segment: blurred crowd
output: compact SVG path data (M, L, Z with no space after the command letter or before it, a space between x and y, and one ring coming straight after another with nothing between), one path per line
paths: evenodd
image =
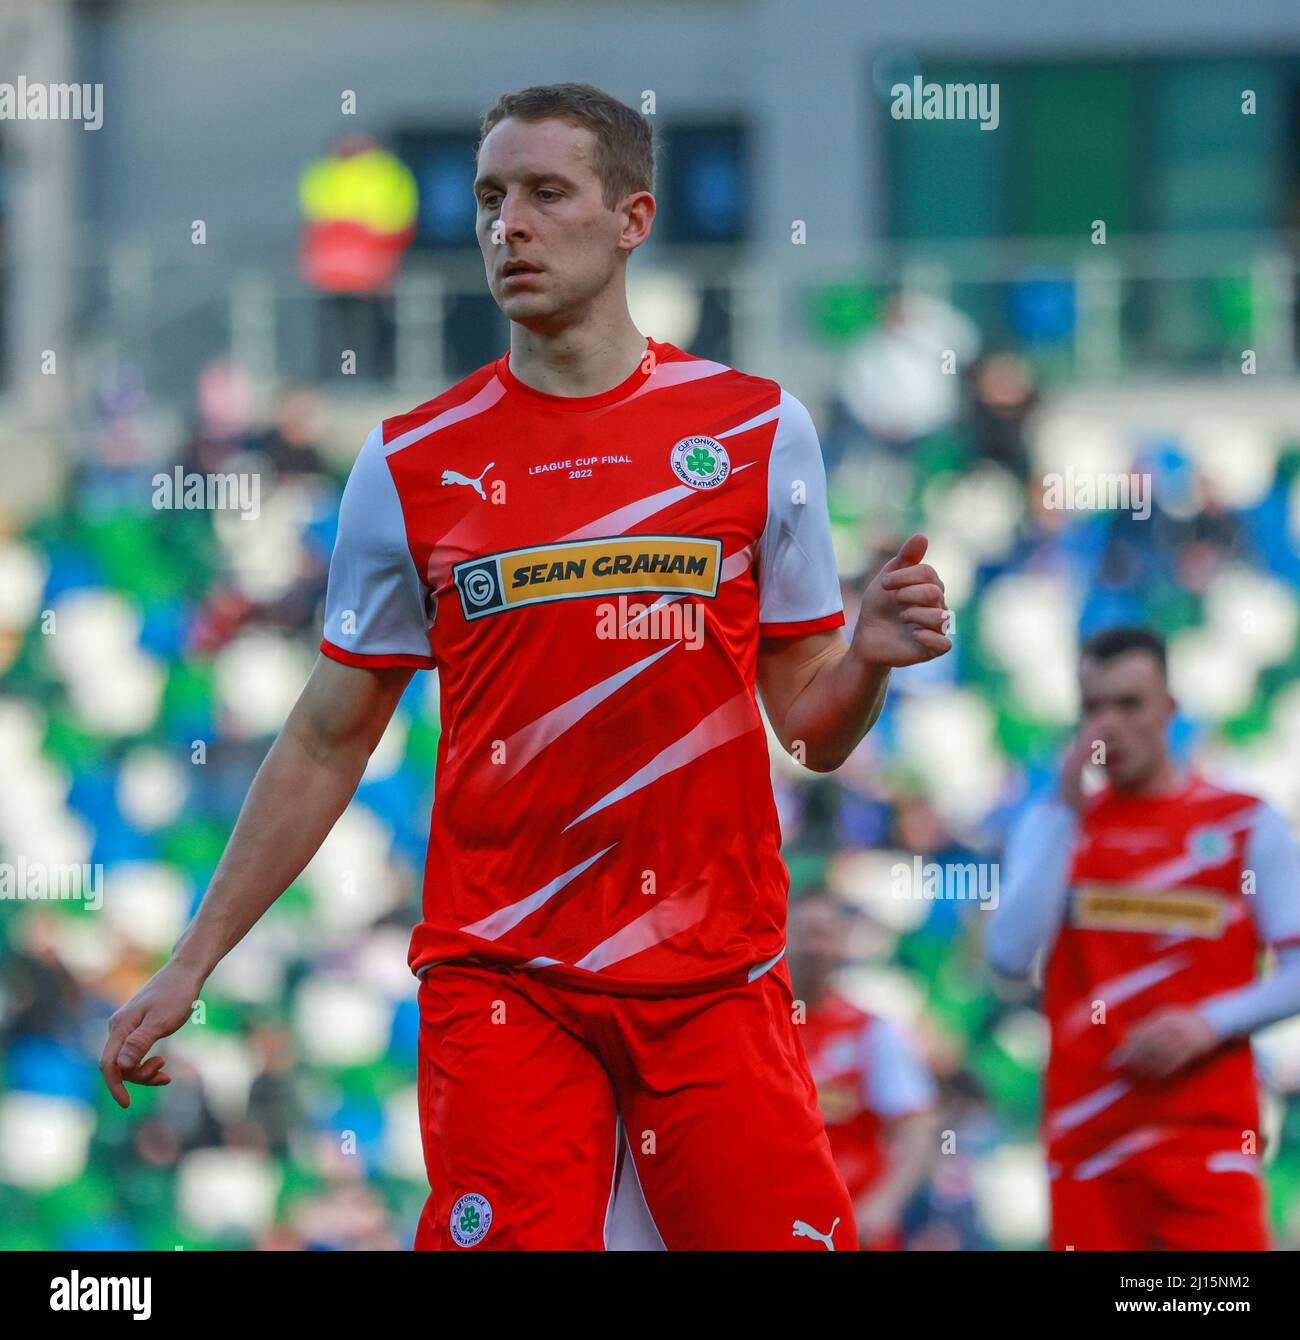
M313 663L342 478L320 449L321 395L308 387L286 389L268 422L257 422L247 379L224 360L204 371L180 451L130 368L105 378L63 502L0 544L0 858L103 867L103 907L75 899L0 902L0 1248L408 1248L425 1192L415 1097L416 995L405 957L418 899L439 728L435 672L415 675L349 809L309 868L211 978L194 1020L166 1044L171 1087L135 1091L129 1112L117 1110L96 1071L109 1014L161 964L203 893L254 771ZM918 1250L1042 1245L1047 1197L1034 1126L1045 1032L1029 997L1000 998L981 960L982 908L959 897L899 898L890 869L916 855L945 869L997 861L1006 830L1028 799L1050 784L1073 713L1073 657L1078 637L1108 623L1152 622L1170 637L1175 691L1187 685L1176 745L1182 754L1267 794L1294 822L1300 817L1297 605L1300 571L1300 442L1261 441L1269 460L1252 491L1243 489L1230 456L1206 456L1184 440L1130 435L1119 443L1128 465L1154 479L1152 515L1045 506L1042 473L1071 449L1034 418L1047 401L1023 352L982 348L978 332L952 309L897 300L845 355L840 395L820 419L849 624L867 579L909 532L925 530L957 618L952 655L896 675L882 720L837 774L809 774L773 746L774 781L794 891L824 889L849 912L837 989L904 1032L934 1079L939 1127L953 1138L905 1210L899 1245ZM1259 1045L1271 1093L1270 1193L1279 1245L1300 1246L1300 1032L1283 1024ZM239 472L259 480L256 522L234 508L155 506L155 475L178 467L194 473ZM952 351L952 370L936 373L934 351Z

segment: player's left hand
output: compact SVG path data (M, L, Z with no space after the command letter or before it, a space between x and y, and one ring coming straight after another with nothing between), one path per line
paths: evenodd
M1130 1031L1124 1043L1114 1054L1113 1064L1138 1078L1164 1079L1213 1049L1219 1040L1211 1024L1193 1007L1168 1007L1141 1021Z
M928 546L928 538L919 534L911 536L873 578L864 594L852 641L854 651L869 664L900 667L928 661L948 652L953 644L947 633L951 615L945 603L944 586L934 569L922 561Z

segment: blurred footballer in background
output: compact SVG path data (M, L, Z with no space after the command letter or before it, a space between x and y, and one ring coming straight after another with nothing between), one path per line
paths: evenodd
M1082 719L1076 742L1065 757L1057 797L1028 811L1008 845L1002 895L986 938L989 960L999 973L1022 977L1043 957L1043 1002L1052 1037L1042 1110L1052 1204L1051 1245L1057 1249L1267 1249L1257 1091L1249 1034L1300 1011L1300 861L1282 815L1255 796L1217 786L1177 765L1166 745L1167 728L1176 706L1167 686L1165 643L1146 628L1116 628L1097 634L1082 647L1080 677ZM1105 786L1093 795L1083 788L1084 769L1095 764L1104 770ZM1276 955L1276 972L1257 979L1256 960L1265 948Z

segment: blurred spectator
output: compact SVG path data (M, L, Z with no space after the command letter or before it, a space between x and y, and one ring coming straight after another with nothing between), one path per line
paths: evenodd
M267 460L278 476L307 475L322 476L327 472L318 447L319 421L321 406L319 393L309 388L289 388L282 393L276 405L273 424L269 430L250 438L250 449Z
M881 326L867 333L846 354L839 382L839 398L869 439L880 445L901 448L954 422L961 409L961 372L979 351L980 338L974 323L942 300L919 293L899 293L889 300Z
M371 135L352 135L335 140L326 155L306 165L299 178L299 194L303 225L298 267L304 280L323 294L320 304L320 375L338 376L343 351L350 348L370 375L384 375L390 370L392 353L391 317L377 297L389 291L417 229L418 191L415 175L397 156L381 147Z
M1037 402L1038 395L1029 363L1017 353L987 353L974 361L969 370L971 430L975 452L980 457L1001 465L1023 481L1028 476L1029 462L1024 437L1025 421Z
M205 474L224 471L230 459L242 452L252 412L252 380L226 356L211 360L200 373L197 390L198 423L181 462L187 470Z

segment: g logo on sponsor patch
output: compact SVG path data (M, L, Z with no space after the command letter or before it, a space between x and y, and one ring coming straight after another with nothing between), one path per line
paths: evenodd
M712 489L722 484L730 473L730 462L725 448L717 441L708 436L696 435L681 440L672 449L670 456L671 467L681 482L695 489Z
M483 1240L491 1226L493 1214L490 1202L482 1195L475 1193L466 1193L456 1201L451 1211L450 1230L453 1241L462 1248L473 1247Z
M455 583L461 595L467 615L485 613L500 608L503 604L500 574L496 559L492 558L482 562L457 565L454 572Z

